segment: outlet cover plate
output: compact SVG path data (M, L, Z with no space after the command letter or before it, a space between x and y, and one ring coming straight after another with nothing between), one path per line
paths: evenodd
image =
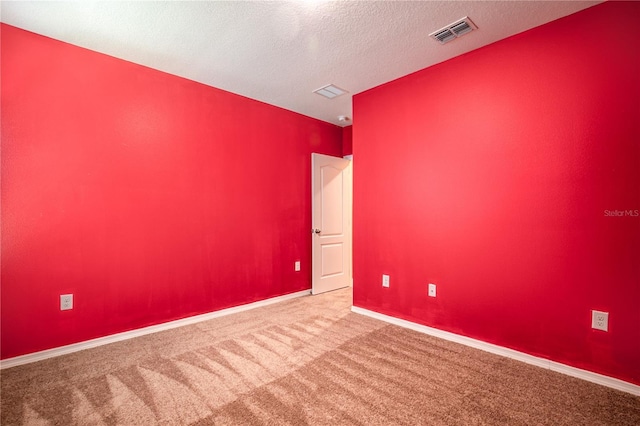
M382 286L385 287L389 287L390 283L390 276L388 275L383 274L382 277Z
M73 309L73 294L63 294L65 295L60 295L60 310L69 310Z
M601 330L607 332L608 330L608 317L609 313L600 311L592 310L592 328L594 329Z
M300 271L300 261L296 261L294 265L294 270L296 271Z
M436 284L430 283L428 285L428 296L431 297L436 297Z

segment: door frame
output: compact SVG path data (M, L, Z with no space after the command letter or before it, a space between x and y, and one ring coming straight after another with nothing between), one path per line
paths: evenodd
M343 213L346 217L346 228L344 232L345 238L345 245L347 252L348 283L346 287L353 287L353 247L352 243L353 225L353 155L340 157L317 153L312 153L311 158L311 231L312 235L311 246L311 290L312 294L318 294L314 289L314 270L320 266L315 264L314 247L315 240L314 229L320 228L320 224L315 222L319 219L315 217L315 202L314 185L315 181L314 172L314 156L323 156L344 159L350 161L344 170L344 186L346 194L346 201L343 207Z

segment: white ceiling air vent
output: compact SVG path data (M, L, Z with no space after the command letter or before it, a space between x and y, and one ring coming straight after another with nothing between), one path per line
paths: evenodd
M347 93L347 91L343 90L332 84L323 87L315 90L313 92L329 99L332 99L345 93Z
M428 35L438 41L440 44L444 44L473 30L478 28L467 16L441 29Z

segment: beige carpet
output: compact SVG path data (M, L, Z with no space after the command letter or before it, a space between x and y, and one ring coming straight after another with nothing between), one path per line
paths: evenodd
M350 312L351 290L346 289L323 295L303 297L271 306L7 370L1 371L1 425L281 425L640 425L640 401L638 397L373 320Z

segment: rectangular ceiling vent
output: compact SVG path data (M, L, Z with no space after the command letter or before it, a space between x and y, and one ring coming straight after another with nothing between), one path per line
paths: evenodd
M341 89L336 86L332 84L323 87L315 90L313 92L329 99L332 99L341 95L345 93L349 93L345 90Z
M444 44L457 38L472 31L478 27L467 17L461 19L439 30L429 34L430 37L436 39L440 44Z

